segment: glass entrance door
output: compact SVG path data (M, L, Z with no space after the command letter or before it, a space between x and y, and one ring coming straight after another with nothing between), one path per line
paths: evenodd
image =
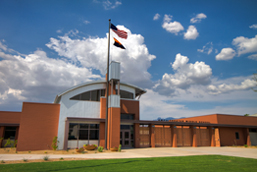
M126 148L131 147L131 140L130 136L131 136L130 130L121 130L120 133L120 143L123 148Z

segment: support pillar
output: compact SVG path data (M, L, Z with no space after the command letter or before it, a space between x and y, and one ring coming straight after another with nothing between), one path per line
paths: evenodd
M112 107L108 108L108 126L107 143L107 149L113 148L115 147L119 147L120 143L120 108L119 108Z
M134 146L135 148L139 148L140 146L140 137L139 132L140 128L139 130L140 124L136 123L135 125L134 123L134 135L135 133L134 138Z
M172 144L173 142L172 147L177 147L177 135L176 126L173 126L173 131L174 131L173 133Z
M246 132L246 144L249 146L251 146L251 142L250 138L249 129L248 128L244 129L246 130L245 134Z
M150 133L149 131L150 139L150 146L153 148L155 148L155 140L154 127L151 125L149 125L150 128L149 129Z
M219 128L215 128L215 143L216 147L220 147L221 146L220 141Z
M190 126L191 130L192 140L192 147L197 147L198 146L197 142L197 138L196 127L194 126Z
M64 137L64 141L63 150L67 150L68 148L68 141L69 127L69 121L67 118L65 121L65 128Z
M0 126L0 138L3 138L4 136L4 126ZM0 147L1 149L2 142L3 140L4 139L0 140Z
M213 127L208 127L209 131L210 141L210 146L213 147L215 146L215 131Z

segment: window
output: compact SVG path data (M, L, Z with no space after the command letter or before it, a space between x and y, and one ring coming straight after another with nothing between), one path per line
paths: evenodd
M72 100L76 100L91 101L100 101L100 97L103 96L105 96L105 89L101 89L99 90L95 90L82 93L74 96L69 99Z
M235 132L236 139L239 139L239 133L237 132Z
M123 119L134 120L134 114L121 114L121 119Z
M12 139L15 139L16 132L16 128L18 127L5 127L4 138L5 139L10 139L8 138Z
M123 98L130 99L134 99L133 94L133 93L122 90L120 90L120 97Z
M78 140L76 139L83 140L98 140L99 138L99 124L86 124L70 123L69 126L69 135L68 140Z

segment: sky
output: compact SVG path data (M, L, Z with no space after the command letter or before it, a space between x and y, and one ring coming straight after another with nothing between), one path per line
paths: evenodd
M253 91L257 84L253 79L253 74L257 72L257 0L219 0L213 1L169 0L132 0L128 1L122 0L36 0L0 0L0 111L21 111L23 102L35 102L52 103L57 95L68 88L85 82L104 79L106 68L108 44L109 18L118 29L126 31L128 35L127 39L119 38L115 33L111 31L110 59L121 63L121 81L141 87L148 92L140 97L140 119L145 120L172 117L176 118L196 116L211 114L229 114L240 115L257 113L257 92ZM126 49L121 49L113 45L113 37L119 40Z

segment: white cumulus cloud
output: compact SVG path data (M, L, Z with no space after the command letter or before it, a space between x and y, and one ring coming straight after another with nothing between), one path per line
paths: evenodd
M237 51L239 56L243 54L250 53L252 53L257 52L257 35L254 35L256 36L252 38L248 38L241 36L234 39L233 38L232 44L236 46L237 47Z
M195 26L191 25L188 27L186 34L185 32L184 35L184 39L190 40L191 39L196 39L199 35L199 34Z
M184 56L183 57L180 53L176 55L175 62L171 64L173 69L175 72L175 74L169 74L165 73L163 76L161 81L157 84L155 88L160 94L167 95L173 95L176 90L176 89L180 89L187 90L190 86L195 85L205 85L209 83L210 83L210 78L212 74L212 70L209 65L207 65L203 62L198 62L198 61L193 64L192 63L188 63L189 59L188 57Z
M228 60L233 59L233 58L236 54L235 50L234 50L231 48L223 48L219 54L217 55L216 56L216 60Z
M160 14L156 13L153 19L154 20L158 20L160 18Z
M36 50L35 52L24 56L7 54L3 52L0 53L0 57L4 59L0 61L0 105L1 106L2 104L5 108L14 104L21 103L21 101L52 102L57 94L69 87L85 82L101 78L101 75L94 75L91 70L84 67L79 67L74 64L70 63L63 59L53 59L48 57L44 51L40 50Z
M178 21L171 22L172 18L172 16L170 15L165 14L162 27L167 31L176 35L179 35L177 34L181 31L185 29L184 28L181 24L182 23L176 22Z
M252 24L254 25L249 26L249 28L256 29L257 29L257 24Z
M247 57L252 60L256 60L257 62L257 54L254 54Z
M128 82L142 87L151 87L151 74L147 70L151 65L151 61L156 58L154 55L149 54L148 49L144 43L144 37L139 34L134 34L128 29L123 26L118 25L117 28L127 31L128 35L128 39L120 39L120 42L126 47L125 51L112 45L114 40L112 39L110 53L110 59L121 62L121 75L122 81ZM96 37L92 37L80 39L71 39L68 35L60 36L57 38L51 38L47 46L55 51L61 56L63 56L75 62L79 62L82 66L88 68L92 68L100 71L102 75L105 75L106 70L107 48L107 33L106 37L102 38ZM111 35L113 34L111 31Z
M197 49L198 52L205 53L209 55L210 54L213 52L213 43L211 42L209 42L205 45L204 45L202 49Z
M193 23L198 23L202 21L200 20L207 18L207 17L204 13L200 13L195 16L196 17L191 18L190 22Z
M105 9L107 10L114 9L120 5L123 4L119 1L115 0L116 1L110 0L106 0L102 2Z
M208 86L208 90L210 94L218 94L227 93L232 91L245 90L250 89L256 86L257 82L251 79L246 79L237 84L231 83L224 83L216 85L212 85L212 84Z

